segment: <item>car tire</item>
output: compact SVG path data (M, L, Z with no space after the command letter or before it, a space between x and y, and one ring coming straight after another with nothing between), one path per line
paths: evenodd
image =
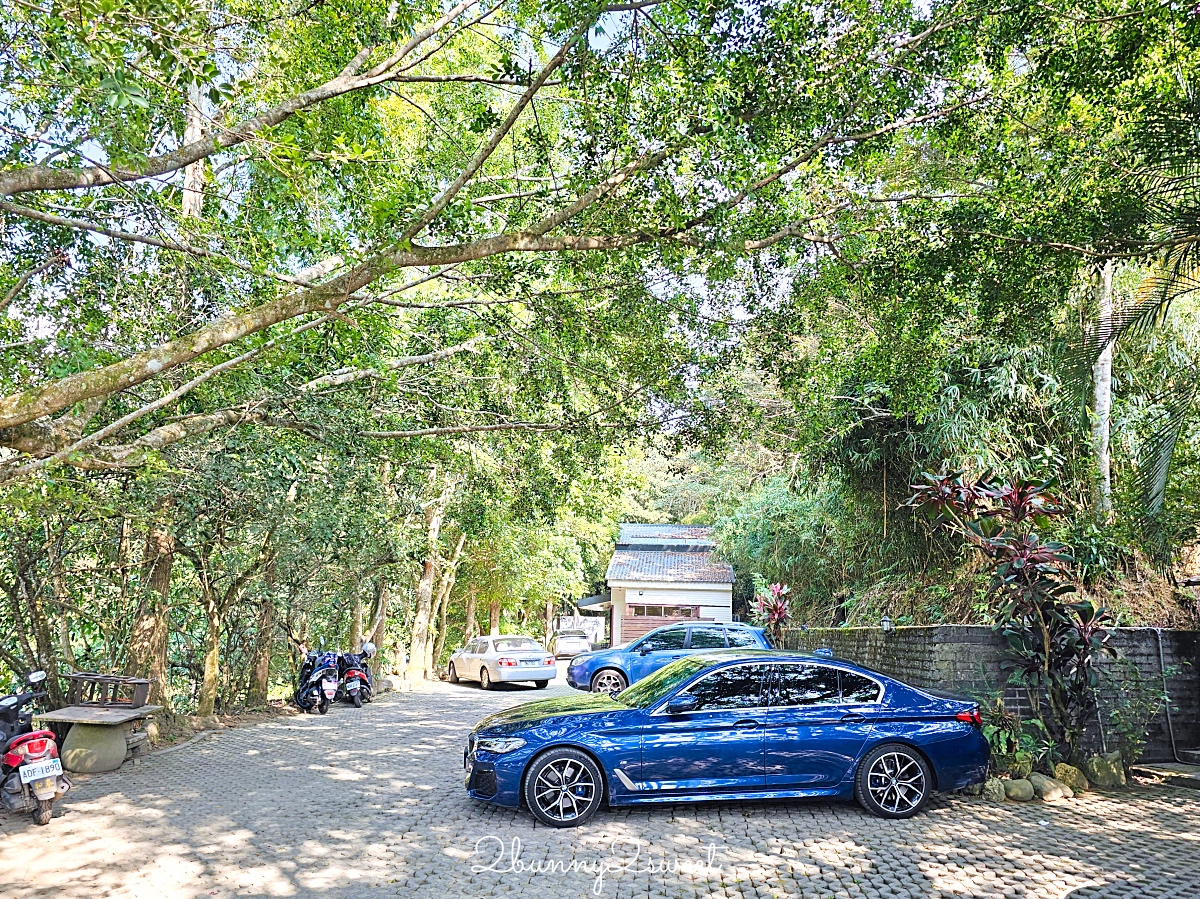
M615 669L605 668L595 674L590 682L590 691L596 693L607 693L611 694L619 692L627 688L629 682L622 672Z
M459 677L453 663L450 663L448 667L448 681L453 684L459 683Z
M904 744L888 743L875 747L861 760L855 780L855 799L867 810L878 816L889 819L906 819L918 813L933 793L933 776L928 764L919 752Z
M480 671L480 688L484 690L492 690L492 683L489 671L486 667L482 667Z
M534 683L536 689L544 689L549 685L549 680L542 679L544 680L536 680Z
M531 762L526 772L523 795L527 807L536 820L546 825L559 828L579 826L591 819L599 809L605 792L603 774L594 760L584 752L570 747L556 747L543 752Z

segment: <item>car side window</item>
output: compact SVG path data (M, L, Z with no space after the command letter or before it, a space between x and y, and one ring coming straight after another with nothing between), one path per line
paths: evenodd
M640 651L652 651L680 650L684 649L685 628L673 628L649 635L636 647Z
M879 684L867 677L843 670L840 674L842 698L845 703L871 703L880 701L881 688Z
M728 642L730 647L740 647L757 646L758 642L753 632L745 629L729 629L727 632Z
M482 639L474 641L471 651L474 654L484 654L487 650L487 641Z
M764 669L763 665L738 665L718 670L703 678L688 688L687 692L696 697L698 701L695 711L708 711L753 708L761 705L761 691Z
M695 626L690 629L690 649L714 649L726 647L724 627L712 626L705 627Z
M837 670L818 665L796 663L776 665L774 682L771 692L771 705L778 707L791 707L834 704L841 702Z

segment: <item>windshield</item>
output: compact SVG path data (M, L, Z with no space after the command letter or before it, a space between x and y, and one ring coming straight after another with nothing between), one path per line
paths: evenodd
M710 662L695 656L674 661L657 672L639 681L614 697L620 702L632 708L647 708L657 702L671 692L679 685L706 667Z
M525 638L509 638L507 639L497 639L494 644L497 651L518 651L522 650L539 651L544 651L540 645L531 639Z
M558 632L560 637L582 637L586 636L585 632L581 630L566 630Z

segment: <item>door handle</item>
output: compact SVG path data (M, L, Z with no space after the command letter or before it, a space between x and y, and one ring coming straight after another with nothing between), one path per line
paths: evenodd
M753 729L760 726L760 722L755 719L742 719L735 722L734 727L740 729Z
M847 724L856 723L863 723L867 720L864 715L857 713L847 713L840 718L841 723Z

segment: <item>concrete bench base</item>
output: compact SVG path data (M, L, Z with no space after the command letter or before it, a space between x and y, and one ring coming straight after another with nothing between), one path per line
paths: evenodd
M128 748L126 740L127 732L133 729L128 725L103 725L75 723L70 729L63 744L60 754L64 767L70 771L78 773L98 773L117 770L125 760Z

